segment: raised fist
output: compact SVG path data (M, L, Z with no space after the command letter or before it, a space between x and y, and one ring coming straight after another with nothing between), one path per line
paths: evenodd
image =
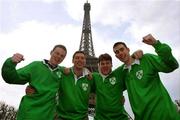
M144 38L143 36L143 41L141 41L149 45L153 45L158 41L150 34L146 35Z
M24 58L22 54L18 53L17 53L13 55L12 58L12 62L17 63L18 63L24 60Z

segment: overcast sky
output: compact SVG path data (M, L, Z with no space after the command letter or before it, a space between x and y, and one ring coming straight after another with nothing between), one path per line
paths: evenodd
M69 67L72 65L72 54L79 49L82 27L84 13L83 6L86 0L0 0L0 67L2 67L3 62L9 57L18 52L24 55L25 59L22 63L18 64L17 68L24 66L35 60L49 59L50 55L50 50L57 44L64 44L67 48L68 52L67 56L61 65ZM142 49L145 52L155 53L152 47L142 43L142 37L150 33L162 42L168 43L171 47L174 55L180 64L180 1L172 0L98 0L89 0L91 7L90 15L91 19L91 23L93 43L96 57L97 57L102 53L108 53L112 55L113 59L113 68L115 68L122 64L122 63L117 60L114 55L112 49L113 44L118 41L122 41L126 42L131 50L131 53L138 49ZM4 82L0 76L0 101L3 101L18 108L21 97L25 94L24 90L27 85L10 85ZM173 100L180 99L180 68L171 73L161 75L162 80L170 95ZM128 112L132 115L129 105L127 95L126 96L126 102L125 106Z

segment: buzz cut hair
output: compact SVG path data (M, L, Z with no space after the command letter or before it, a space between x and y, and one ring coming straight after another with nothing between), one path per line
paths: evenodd
M127 47L127 45L123 42L117 42L113 45L113 49L114 48L119 45L123 45L126 49Z
M61 44L58 44L57 46L56 44L52 50L53 51L57 48L62 48L67 54L67 50L65 46Z
M106 60L107 62L107 60L111 61L112 64L112 58L109 54L105 53L106 54L101 54L98 59L98 63L102 62L100 61Z
M84 51L76 51L73 55L73 60L75 56L75 55L79 53L85 54L83 55L86 56Z

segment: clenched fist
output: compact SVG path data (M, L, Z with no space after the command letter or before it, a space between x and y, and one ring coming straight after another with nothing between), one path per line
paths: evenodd
M143 41L141 41L149 45L153 45L158 41L150 34L146 35L144 38L143 36Z
M19 63L24 60L24 58L22 54L18 53L17 53L13 55L12 58L12 62L17 63Z

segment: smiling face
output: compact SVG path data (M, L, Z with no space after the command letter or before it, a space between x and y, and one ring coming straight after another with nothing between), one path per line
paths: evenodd
M112 61L108 60L103 60L99 62L99 69L101 73L101 74L106 75L110 74L112 70Z
M112 58L109 54L105 53L106 54L101 54L98 59L98 66L99 64L98 68L100 73L104 75L107 75L111 73L112 69Z
M50 54L51 56L49 61L51 65L56 66L61 63L64 59L66 55L66 52L63 48L59 47L55 47L57 48L54 48L53 52L52 50Z
M80 52L76 52L73 57L73 59L74 67L79 69L83 69L84 65L85 67L86 62L86 58L84 53Z
M125 63L127 63L128 62L130 58L129 51L130 51L129 48L128 49L125 45L121 44L117 44L117 45L113 47L113 51L114 51L116 57L121 61Z

